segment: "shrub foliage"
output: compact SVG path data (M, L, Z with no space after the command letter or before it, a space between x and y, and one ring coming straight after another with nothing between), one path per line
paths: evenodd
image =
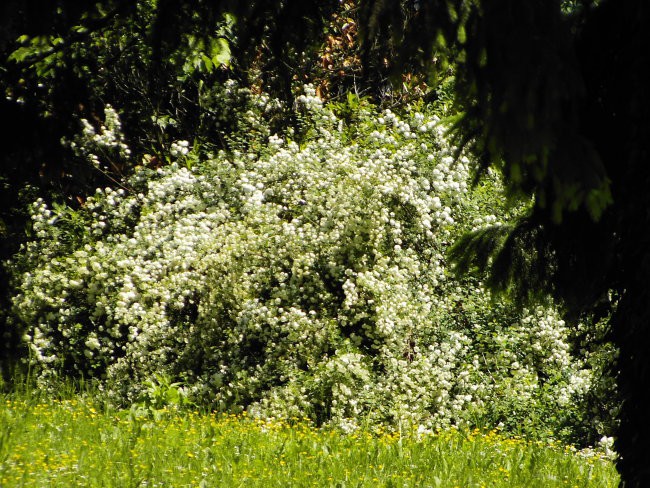
M263 417L303 417L352 429L364 423L438 428L453 424L498 425L512 431L575 436L586 422L598 421L589 441L610 431L611 411L594 413L583 399L597 386L610 349L604 348L594 353L573 350L573 334L552 306L520 311L503 299L493 299L477 280L453 278L446 265L446 250L462 232L508 220L495 179L471 189L470 161L449 144L438 115L416 105L399 115L351 97L347 103L325 106L309 86L297 100L296 127L270 137L264 117L280 103L262 95L250 95L251 107L241 115L254 130L245 144L231 140L233 149L212 154L183 140L173 143L169 165L155 168L148 159L119 189L100 189L78 210L38 200L32 207L33 238L9 266L14 276L14 326L23 328L30 361L44 384L63 376L92 377L115 402L137 401L160 378L180 384L189 401L221 411L247 411ZM115 112L107 107L107 123L97 130L87 124L73 146L99 168L105 153L114 158L132 158L121 137ZM231 84L224 93L238 94L242 90Z

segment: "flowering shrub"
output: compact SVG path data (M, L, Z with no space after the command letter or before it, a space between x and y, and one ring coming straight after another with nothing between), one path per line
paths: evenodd
M174 142L171 165L155 170L142 168L125 186L133 191L100 189L79 212L38 201L33 207L34 238L13 265L17 279L14 313L28 331L24 338L43 382L63 374L95 377L115 401L137 401L157 377L180 383L189 401L221 410L251 412L263 417L300 415L354 429L359 423L421 426L426 429L461 423L502 423L513 430L544 419L547 429L562 425L561 412L576 416L578 400L591 386L592 370L570 352L568 328L553 309L519 311L490 297L478 282L453 280L446 269L445 249L462 230L495 222L490 213L501 206L494 196L488 206L468 188L469 162L464 156L456 161L437 116L412 110L402 117L359 103L354 127L347 126L309 90L297 100L301 130L268 137L268 144L258 150L222 152L187 166L183 160L192 148L185 141Z

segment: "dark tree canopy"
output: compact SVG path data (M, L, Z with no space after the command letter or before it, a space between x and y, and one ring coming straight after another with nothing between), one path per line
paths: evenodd
M435 84L436 77L451 70L455 74L456 138L479 159L478 175L492 167L502 172L510 198L533 201L530 212L510 226L468 235L457 244L453 255L461 272L487 271L489 285L524 302L549 295L562 302L569 317L610 315L612 336L621 352L617 368L623 403L620 434L617 443L625 486L650 487L650 425L645 418L650 409L650 191L650 76L650 4L642 0L490 0L364 0L354 9L362 43L360 54L366 81L405 71L427 73ZM291 100L293 84L314 65L313 51L323 43L323 30L340 2L300 0L196 2L161 0L157 2L104 1L81 9L79 2L5 1L0 22L0 87L13 98L26 100L23 108L3 101L3 117L11 116L27 139L35 137L37 124L54 122L56 141L73 124L69 114L89 115L103 102L119 97L133 127L152 125L151 115L186 117L188 129L214 139L216 133L198 104L203 86L231 77L258 79L266 88ZM233 57L227 73L217 68L180 73L172 60L184 55L189 36L198 39L221 39L211 53L217 61L227 46ZM43 177L40 153L18 154L18 148L3 154L1 177L11 182L34 182ZM45 44L11 63L3 60L22 46L13 40L24 34ZM147 129L136 133L142 152L165 141L146 140ZM59 162L50 164L52 174L73 174ZM34 146L50 155L47 137ZM114 39L113 50L104 50L101 40ZM31 163L20 168L10 163L17 158ZM23 48L33 45L23 39Z
M492 2L468 20L467 58L458 66L461 79L459 98L465 111L459 123L460 134L479 155L483 164L501 167L510 193L530 196L535 200L531 213L509 229L466 236L454 249L459 268L466 271L474 267L489 271L489 283L495 288L509 291L522 300L547 292L562 302L568 315L612 313L610 322L613 339L620 349L618 380L623 402L620 431L617 446L621 455L619 467L627 486L649 486L650 431L643 417L650 410L648 365L650 304L648 295L649 261L648 202L650 125L647 118L650 102L647 89L650 79L642 67L650 61L647 23L650 18L648 5L638 0L587 5L578 16L564 16L557 1L551 10L548 2ZM471 60L484 49L485 60Z

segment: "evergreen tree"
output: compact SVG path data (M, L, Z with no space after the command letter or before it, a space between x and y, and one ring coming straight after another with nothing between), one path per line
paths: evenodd
M650 138L648 83L650 79L641 68L649 62L650 36L646 27L650 14L649 6L639 1L582 2L567 15L560 2L532 2L490 1L472 11L465 24L466 42L461 44L463 56L458 66L458 100L464 113L458 123L459 134L480 157L484 166L500 167L511 195L533 198L532 211L513 226L465 236L456 246L454 255L461 272L476 268L487 271L492 287L509 292L523 302L548 293L561 302L570 318L589 313L598 318L610 312L611 336L621 352L616 368L622 400L621 424L616 446L620 456L618 465L625 486L641 487L650 485L650 429L644 417L650 409L650 378L648 368L650 301L647 284L650 276L649 243L648 161Z

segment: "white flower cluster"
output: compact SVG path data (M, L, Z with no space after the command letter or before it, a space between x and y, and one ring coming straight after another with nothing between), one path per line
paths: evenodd
M510 387L518 399L533 400L538 390L546 388L546 400L569 409L572 395L588 387L588 378L569 352L565 325L551 309L521 315L504 304L494 305L480 284L455 282L446 270L444 253L458 231L456 223L468 194L469 160L455 160L436 117L416 112L403 118L389 111L377 115L367 114L354 141L344 140L340 121L308 91L299 101L318 123L309 139L296 144L289 135L271 137L264 153L222 153L189 169L176 165L136 176L134 187L145 185L140 194L100 190L81 212L91 231L70 248L59 244L56 215L41 200L34 207L36 239L25 248L23 261L34 266L22 275L13 308L29 331L25 338L43 378L63 373L90 375L100 379L110 395L123 400L134 400L156 374L183 382L191 399L223 410L247 409L261 416L303 415L351 428L359 421L435 428L480 418ZM189 147L180 140L173 149L180 155Z
M180 140L172 143L170 150L171 155L177 158L180 157L185 156L190 152L189 142L185 140Z
M497 217L497 216L491 214L484 216L478 216L472 220L472 232L486 227L493 226L497 225L501 223Z
M82 129L82 134L73 141L62 141L66 144L79 156L85 159L97 168L105 168L117 158L124 160L130 156L131 150L125 142L121 126L121 122L117 113L111 105L107 104L104 109L105 117L105 121L100 126L98 131L87 119L81 119Z
M296 103L299 107L303 107L308 111L313 111L321 109L323 103L321 99L317 96L315 88L311 85L306 85L304 88L304 93L300 95L296 98Z

